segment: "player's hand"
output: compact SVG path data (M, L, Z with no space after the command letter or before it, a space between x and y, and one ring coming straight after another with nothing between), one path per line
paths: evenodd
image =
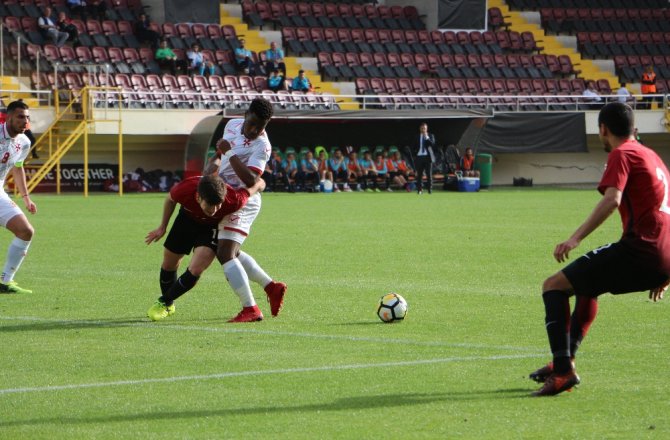
M35 203L27 196L23 198L25 207L31 214L35 214L37 212L37 208Z
M571 238L557 245L554 251L554 255L555 259L559 262L563 262L568 259L570 251L574 249L581 243L578 239Z
M218 157L219 157L224 154L231 149L231 146L229 142L223 139L220 139L217 143L216 145L217 149L217 153Z
M146 235L145 242L148 245L161 239L165 234L165 228L160 227L150 232Z
M670 278L660 286L656 288L650 290L649 297L653 302L656 302L662 300L665 292L668 288L670 285Z

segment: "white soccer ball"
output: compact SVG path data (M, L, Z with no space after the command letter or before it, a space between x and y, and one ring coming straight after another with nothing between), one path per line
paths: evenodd
M408 306L407 302L401 295L394 293L388 293L381 297L377 311L378 317L384 322L390 323L403 320L407 314Z

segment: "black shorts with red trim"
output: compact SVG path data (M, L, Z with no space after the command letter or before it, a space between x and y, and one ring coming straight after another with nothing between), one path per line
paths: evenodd
M217 226L206 225L196 221L180 210L164 243L164 247L173 253L186 255L190 253L192 249L202 246L207 246L216 252L218 240L218 230Z
M588 252L564 268L562 271L573 287L577 295L596 297L604 293L621 294L648 290L658 287L668 279L668 275L659 271L653 261L625 242L620 241L615 243L608 244Z

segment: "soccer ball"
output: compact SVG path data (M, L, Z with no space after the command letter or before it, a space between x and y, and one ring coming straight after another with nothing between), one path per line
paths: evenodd
M401 295L394 293L388 293L381 297L377 311L378 317L384 322L390 323L403 320L407 314L408 306L407 302Z

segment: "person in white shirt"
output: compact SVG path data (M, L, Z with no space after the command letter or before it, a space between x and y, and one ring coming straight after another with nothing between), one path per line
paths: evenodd
M587 86L582 95L585 99L586 103L586 108L591 109L597 109L601 108L603 103L603 99L597 91L595 87L594 81L588 81Z
M61 32L57 27L53 19L51 18L52 14L52 8L48 6L44 8L42 16L37 19L38 26L44 38L48 38L52 40L56 46L61 47L63 46L69 37L69 34L65 32Z
M624 85L625 84L621 84L620 88L616 91L618 101L625 104L632 100L632 95Z
M34 229L22 211L4 190L4 185L7 175L12 171L15 186L24 203L25 208L31 213L37 213L37 207L28 194L23 162L26 158L31 148L30 140L24 133L29 120L29 107L21 100L11 102L7 107L7 117L6 122L0 124L0 225L8 229L15 236L9 247L6 260L0 281L0 294L9 293L18 293L29 294L33 291L19 287L15 281L14 277L25 257L34 233Z
M272 316L277 316L282 306L287 287L285 283L273 281L251 256L240 250L261 207L261 194L257 193L248 199L246 206L235 213L227 215L219 224L217 257L222 266L229 284L238 296L243 307L241 312L228 322L250 322L263 320L263 316L254 299L249 280L254 281L263 287L270 303ZM243 119L232 119L226 125L222 139L217 144L217 154L209 164L218 166L218 173L226 183L234 188L245 187L250 188L260 179L266 164L270 157L272 148L265 129L273 114L272 104L265 99L256 98L251 103ZM210 166L205 174L213 170Z

